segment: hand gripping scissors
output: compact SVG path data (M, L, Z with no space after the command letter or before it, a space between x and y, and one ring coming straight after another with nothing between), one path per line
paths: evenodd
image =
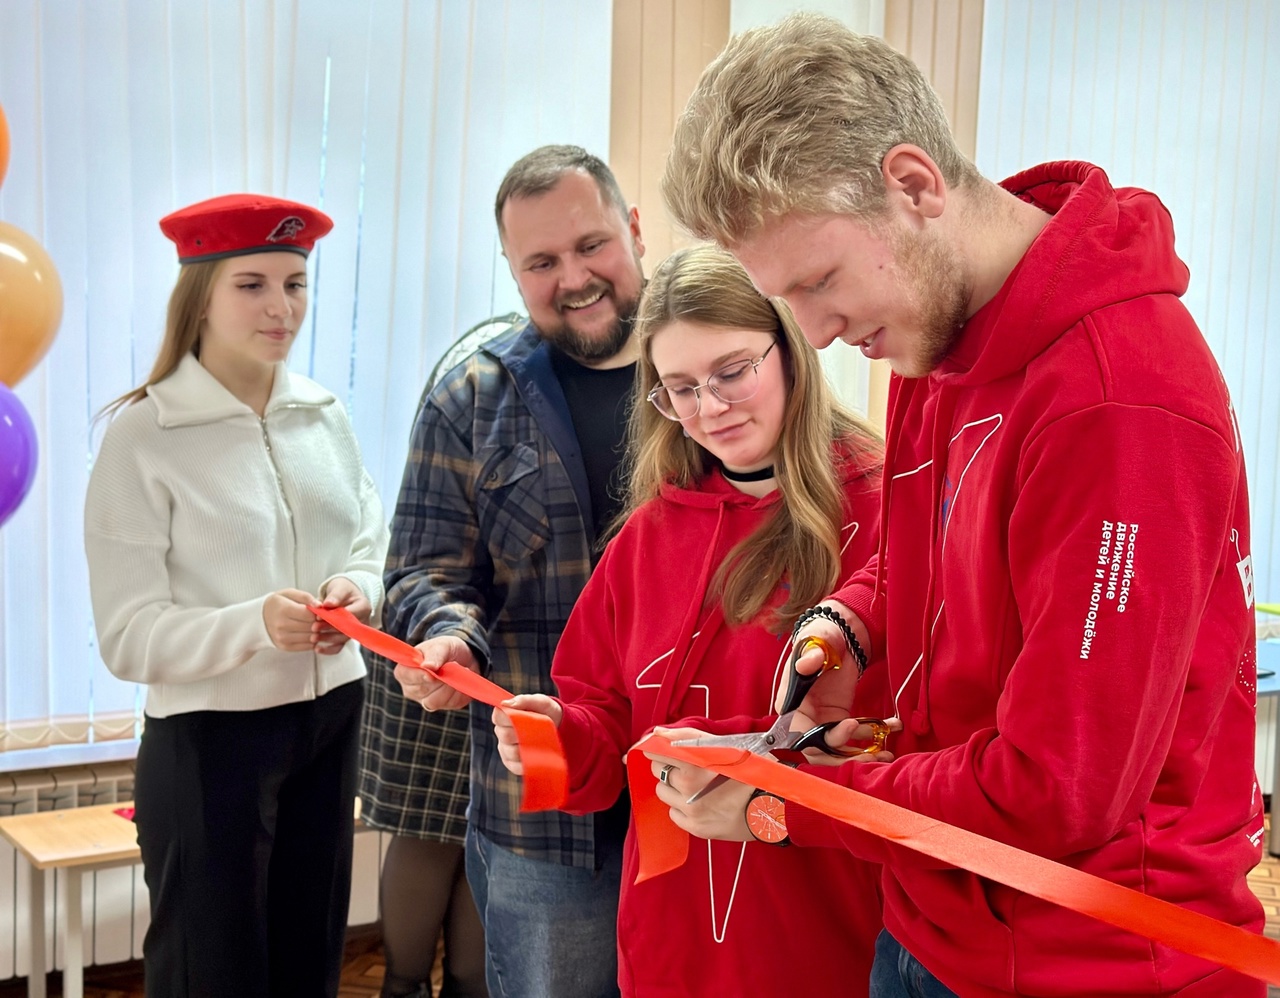
M840 659L827 642L817 637L808 637L794 649L788 667L788 689L782 705L782 711L767 731L725 735L710 735L674 741L673 746L696 747L740 748L758 755L770 754L787 765L797 766L804 761L803 749L816 748L831 756L852 757L884 750L890 729L885 721L873 718L857 718L858 723L870 725L873 730L873 743L866 747L831 747L826 740L826 734L840 722L832 721L819 724L806 731L792 731L791 727L798 709L808 692L821 675L830 670L839 668ZM820 648L824 656L823 666L816 672L808 675L800 674L795 667L798 660L814 647ZM693 803L727 781L729 777L719 774L692 796L685 803Z

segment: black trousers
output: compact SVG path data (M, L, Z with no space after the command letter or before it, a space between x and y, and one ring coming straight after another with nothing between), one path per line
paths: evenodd
M135 815L152 920L144 940L145 992L148 998L333 998L339 987L351 879L353 816L363 682L345 684L316 700L245 712L204 711L146 720L136 765Z

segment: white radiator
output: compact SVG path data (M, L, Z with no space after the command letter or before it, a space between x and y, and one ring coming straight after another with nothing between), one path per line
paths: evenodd
M142 958L142 943L149 921L149 903L141 865L97 872L83 877L85 965L117 963ZM132 764L118 762L67 769L0 774L0 816L132 800L134 775ZM28 918L31 869L7 841L0 839L0 980L29 976L29 931ZM388 835L358 829L354 845L353 878L348 925L364 925L378 920L378 884L382 857ZM62 969L62 939L65 923L59 871L45 872L46 922L46 951L50 964L45 970Z

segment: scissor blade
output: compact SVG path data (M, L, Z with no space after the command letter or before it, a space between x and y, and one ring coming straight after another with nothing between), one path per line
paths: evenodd
M803 752L788 748L780 747L761 754L770 754L780 762L790 766L797 766L806 760ZM695 803L731 779L727 776L717 775L700 790L685 800L686 805Z
M794 755L801 755L790 750L804 736L804 732L789 730L796 711L790 711L778 717L767 731L745 735L705 736L701 738L676 741L673 745L697 745L725 747L730 745L742 748L759 755L772 754L782 759ZM705 786L686 800L686 804L694 803L725 783L730 778L718 774Z
M722 775L717 775L710 781L703 788L696 792L685 801L686 804L691 804L696 802L708 794L728 781L729 777Z
M669 744L678 747L696 747L739 748L748 750L759 754L762 750L759 744L763 735L759 733L742 733L727 735L708 735L695 738L690 738L675 740Z
M681 739L672 742L672 746L685 747L708 747L744 749L755 754L764 754L778 748L790 748L802 733L789 731L796 711L789 711L775 719L770 728L762 732L753 732L722 735L706 735L695 738Z

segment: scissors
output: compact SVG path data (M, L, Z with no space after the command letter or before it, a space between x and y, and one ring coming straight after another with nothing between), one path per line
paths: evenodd
M858 723L870 725L873 731L873 743L866 747L831 747L826 740L826 734L840 722L832 721L819 724L806 731L792 731L791 726L798 709L808 692L821 675L830 670L839 668L840 659L827 642L818 637L808 637L794 649L788 667L788 686L781 713L767 731L725 735L710 735L674 741L673 746L690 747L700 746L743 749L758 755L770 754L786 764L796 766L804 761L803 749L817 748L830 756L851 757L883 751L890 729L885 721L873 718L857 718ZM795 667L798 660L815 647L823 651L824 659L822 666L817 672L807 675L799 673ZM685 802L693 803L728 781L729 777L719 774Z

